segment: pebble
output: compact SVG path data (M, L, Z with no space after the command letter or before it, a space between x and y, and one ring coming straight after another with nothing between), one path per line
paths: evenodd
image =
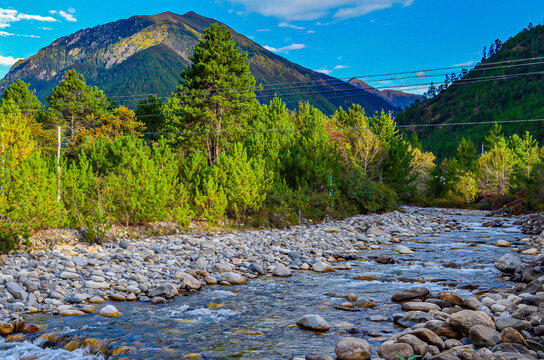
M100 308L99 314L103 316L110 317L116 317L121 316L121 312L119 312L115 306L111 305L106 305L106 306L101 309Z

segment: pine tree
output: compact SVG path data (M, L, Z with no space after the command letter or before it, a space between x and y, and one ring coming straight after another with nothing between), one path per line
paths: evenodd
M64 127L68 133L70 142L75 140L79 130L93 127L96 119L105 114L110 106L110 102L104 93L96 87L87 86L84 76L79 74L74 70L65 71L64 79L60 81L59 85L52 90L52 94L47 98L47 102L52 109L58 114L58 123Z
M228 137L225 131L235 131L245 129L252 111L258 104L255 93L261 88L255 86L255 80L250 71L246 53L236 48L230 30L224 25L216 24L211 25L205 32L201 42L197 43L193 54L190 58L193 64L182 71L181 76L183 81L169 102L167 113L167 121L169 130L180 132L184 130L205 133L200 139L200 146L204 149L210 163L214 163L222 150L229 145ZM178 141L187 141L188 136L179 136ZM195 134L191 134L191 138L195 138Z

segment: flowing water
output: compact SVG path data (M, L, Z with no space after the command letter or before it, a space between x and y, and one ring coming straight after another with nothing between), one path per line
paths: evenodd
M367 250L361 252L362 257L388 255L396 259L398 264L381 265L370 259L363 261L351 261L354 270L322 274L306 271L295 271L291 278L262 277L250 280L246 286L220 286L208 287L199 292L179 296L166 305L155 306L148 303L114 303L123 315L117 318L106 318L99 315L86 315L74 317L62 317L42 314L28 317L27 322L46 325L46 333L57 333L78 339L95 338L108 342L110 348L131 345L135 350L123 356L138 359L179 359L190 353L199 353L203 359L289 359L312 352L332 355L338 338L347 334L355 334L368 340L375 351L385 336L401 329L392 324L392 314L400 312L400 305L390 302L391 295L398 290L416 285L427 286L433 293L450 288L466 297L480 290L509 285L500 279L492 263L503 254L511 252L509 248L499 248L492 246L497 239L504 239L515 245L523 236L510 218L503 228L484 228L481 223L491 220L487 217L451 215L461 225L460 230L444 233L438 236L426 235L404 240L403 244L415 250L415 256L401 256L386 246L376 251ZM43 342L37 333L35 338L23 343L5 343L0 338L0 359L18 359L24 356L41 359L93 359L81 349L71 353L59 348L42 348ZM300 329L294 325L297 319L308 313L319 314L331 324L331 330L322 334ZM345 301L347 293L354 293L364 302L372 302L377 305L372 308L359 307L359 311L342 311L334 307ZM389 321L373 322L368 318L377 315L387 317ZM357 276L368 276L367 280L353 280Z

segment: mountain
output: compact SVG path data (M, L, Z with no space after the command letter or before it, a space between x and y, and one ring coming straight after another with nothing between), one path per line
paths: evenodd
M369 85L361 80L357 78L353 78L348 81L348 83L355 87L362 89L379 96L385 100L389 102L394 106L402 110L406 107L411 105L417 100L423 101L425 98L421 95L406 93L401 91L393 90L379 90Z
M544 25L525 29L499 46L500 50L483 60L461 80L455 82L436 96L414 105L396 116L397 123L401 125L428 124L461 124L454 126L436 126L415 128L425 148L441 156L451 156L455 151L458 142L462 137L469 138L480 148L491 124L473 125L462 125L463 123L494 122L501 124L504 134L509 135L516 133L521 135L528 130L542 144L544 137L544 121L522 122L516 120L544 119L544 60Z
M85 76L89 84L99 87L119 104L135 107L142 94L154 94L167 97L179 83L181 70L191 64L189 58L205 29L217 21L191 12L182 15L166 12L157 15L137 16L79 31L71 35L59 38L30 58L17 62L0 82L0 89L8 85L18 78L30 83L41 99L45 98L62 77L65 70L74 68ZM277 93L292 109L302 100L307 101L330 115L340 106L347 108L353 103L360 104L369 113L382 110L395 112L399 110L381 97L329 76L315 72L287 60L267 50L251 40L231 29L234 40L239 48L247 52L251 70L257 81L265 87L270 84L277 84L259 95L261 102L266 103Z

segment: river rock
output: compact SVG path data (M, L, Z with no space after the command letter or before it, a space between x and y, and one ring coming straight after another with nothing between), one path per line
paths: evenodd
M171 298L176 296L179 294L177 288L172 284L163 284L149 291L149 295L150 297L154 297L158 296L166 298Z
M5 336L9 335L13 333L15 328L13 324L7 322L1 321L0 322L0 336Z
M496 261L495 260L494 266L500 271L506 273L514 273L518 267L519 268L522 264L522 262L520 258L515 256L511 254L505 254Z
M311 268L314 272L322 273L335 272L335 269L330 265L324 262L318 262L314 264L313 264Z
M432 320L427 322L424 326L431 331L439 336L443 336L449 339L457 339L461 338L460 332L445 321L437 320Z
M177 279L182 281L182 285L180 286L184 289L189 290L199 290L202 286L202 284L196 278L189 274L185 272L179 271L177 271L174 276Z
M497 247L510 247L511 245L508 241L501 239L500 239L496 241L494 245Z
M335 347L335 353L338 360L366 360L370 359L371 355L371 348L369 344L366 340L360 338L352 337L342 337L338 342Z
M382 230L377 227L371 227L367 229L366 234L367 235L376 236L380 236L384 234L383 230Z
M412 347L406 343L383 343L378 349L378 355L385 360L398 360L398 355L405 359L415 354L414 353Z
M442 339L436 334L430 330L426 328L419 328L417 329L411 330L410 333L411 334L417 337L421 340L425 342L430 345L436 346L439 350L444 350L445 346L445 345Z
M491 318L484 312L480 311L466 310L462 310L451 315L447 320L450 325L462 332L465 336L469 336L469 331L471 327L479 324L487 326L495 329L495 324Z
M495 319L495 323L497 330L501 331L506 328L513 328L519 331L528 329L532 325L527 321L514 318L506 313L500 316Z
M322 332L330 330L329 324L320 316L315 314L307 314L302 317L297 321L297 325L304 328Z
M452 291L442 291L438 293L437 297L442 300L447 302L453 305L462 306L465 302L461 296L456 293Z
M121 315L121 311L120 313L113 305L108 305L104 307L99 311L99 313L100 315L108 317L117 317Z
M13 282L7 282L5 286L9 293L16 299L22 300L26 300L28 295L28 293L20 286L17 283Z
M536 248L532 248L525 250L521 251L521 254L526 255L537 255L539 254L539 250Z
M413 287L408 289L400 290L393 294L391 300L397 302L404 302L416 299L420 299L423 300L431 296L430 290L425 287L417 286L419 287Z
M64 316L74 316L82 315L86 314L82 311L74 309L66 309L59 312L59 315Z
M247 283L247 279L243 276L240 274L233 272L226 272L221 274L221 278L220 279L221 281L225 281L231 284L232 285L242 285L246 283Z
M501 341L504 343L516 343L521 344L526 347L528 347L528 345L523 335L515 329L513 328L506 328L501 331L500 336L501 334Z
M292 272L284 265L280 263L278 263L274 268L272 272L273 275L279 277L288 277L292 276Z
M471 327L469 331L469 338L472 344L473 344L477 347L492 347L501 341L501 336L495 329L482 325L477 324Z
M314 353L310 353L305 356L305 359L308 360L334 360L333 358L327 355ZM294 360L297 358L293 359Z
M254 263L251 263L248 267L247 271L252 272L259 274L260 275L265 275L266 273L263 268L259 265Z
M436 304L428 302L406 302L402 304L402 309L406 311L419 311L428 312L433 310L437 311L441 310L440 306L436 305Z
M414 352L414 354L423 356L424 355L428 352L429 346L428 344L420 339L414 335L410 334L406 334L402 336L398 339L399 344L400 343L406 343L411 346Z

